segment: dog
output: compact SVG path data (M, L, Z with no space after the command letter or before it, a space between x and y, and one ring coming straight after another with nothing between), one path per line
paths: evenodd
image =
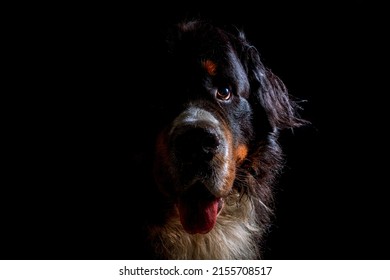
M152 183L146 188L149 204L142 211L148 217L143 224L146 238L145 258L160 259L262 259L264 240L272 222L273 212L273 188L284 164L284 156L278 141L279 131L302 126L306 122L296 113L300 108L290 96L283 82L262 64L258 50L247 40L243 31L220 27L199 19L180 22L171 30L166 40L165 56L161 59L162 71L158 71L158 84L147 96L147 101L152 108L152 125L143 130L153 142L153 152L150 158L150 176L143 176Z

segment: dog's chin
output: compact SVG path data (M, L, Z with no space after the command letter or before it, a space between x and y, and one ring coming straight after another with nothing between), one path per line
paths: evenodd
M204 184L200 182L197 182L182 192L179 196L177 204L181 223L185 231L190 234L205 234L211 231L216 224L217 218L223 207L224 203L223 197L212 194Z

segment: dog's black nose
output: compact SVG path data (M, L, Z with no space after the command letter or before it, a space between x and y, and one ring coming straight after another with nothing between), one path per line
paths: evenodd
M217 149L219 145L219 141L217 135L209 129L201 128L198 127L194 128L193 127L179 130L174 137L174 141L173 141L176 158L185 163L193 163L209 161L213 158Z

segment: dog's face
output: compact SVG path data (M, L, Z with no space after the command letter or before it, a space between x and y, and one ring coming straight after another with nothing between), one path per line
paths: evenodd
M235 181L240 180L237 171L252 160L251 154L257 152L262 141L267 141L267 136L283 125L292 126L291 119L283 122L283 113L287 120L290 104L283 104L283 97L272 96L271 85L256 53L250 48L246 49L246 40L241 36L235 36L216 28L198 23L188 23L180 26L169 42L170 54L166 62L164 90L158 98L165 117L158 120L162 125L156 142L155 177L160 189L172 202L177 210L184 230L192 234L199 233L204 234L213 229L219 214L223 209L226 199L235 187Z

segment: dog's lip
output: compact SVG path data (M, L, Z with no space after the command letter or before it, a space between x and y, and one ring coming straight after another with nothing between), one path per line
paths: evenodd
M203 189L203 194L202 194L198 196L203 197L210 200L217 200L218 202L218 214L220 213L224 205L224 197L222 196L216 196L206 189ZM187 187L187 190L178 195L178 198L181 199L184 197L188 196L191 191L195 188L203 184L196 182L191 187Z
M192 197L190 198L194 199L198 198L199 199L212 200L218 200L219 205L219 209L223 207L224 196L222 195L216 195L211 192L204 184L199 181L196 181L196 182L186 186L185 190L178 194L177 193L177 197L180 199Z

